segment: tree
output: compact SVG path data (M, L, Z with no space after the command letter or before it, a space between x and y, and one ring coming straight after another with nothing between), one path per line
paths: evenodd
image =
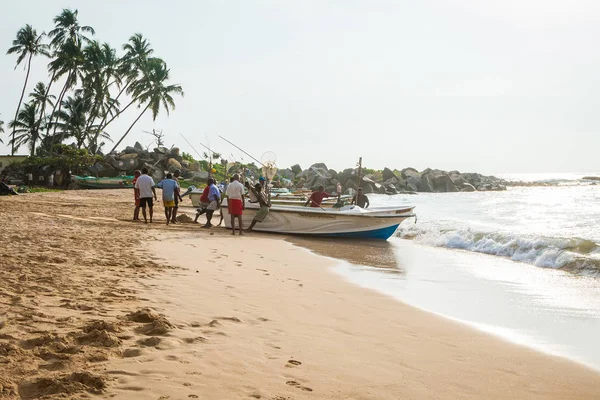
M36 110L40 110L46 104L52 107L56 98L56 96L48 94L46 85L42 82L38 82L35 87L33 92L29 96L31 103L35 105Z
M184 95L183 91L180 85L165 85L170 77L170 71L163 60L156 58L150 58L142 70L142 77L130 86L131 94L139 101L138 106L140 109L145 103L146 105L129 128L114 146L111 152L115 150L125 137L126 137L137 122L149 108L152 112L154 122L162 107L169 115L169 109L175 109L175 103L173 99L174 94Z
M54 18L55 28L48 33L48 35L51 39L50 45L54 48L59 48L66 43L70 41L75 43L76 45L80 45L84 42L89 42L90 40L84 33L96 34L93 28L89 26L80 26L78 20L78 10L63 9L61 13Z
M29 145L30 153L32 157L35 153L36 144L40 137L38 129L36 109L35 105L31 103L25 103L17 115L17 118L9 123L9 127L13 129L13 137L10 142L13 147L17 149L21 146L27 144Z
M4 121L0 120L0 134L3 133L4 133L4 129L3 124L4 126ZM1 137L0 139L0 143L3 143L3 141Z
M91 98L80 95L73 97L69 97L64 100L62 108L58 113L57 117L56 128L59 132L61 138L75 138L77 149L80 149L88 136L88 121L92 106L92 102Z
M15 40L13 40L12 46L7 52L7 54L18 54L15 70L25 58L28 58L26 69L26 75L25 80L14 118L16 121L22 103L31 69L31 63L33 56L42 55L48 55L47 46L41 42L44 35L43 33L39 35L35 29L33 29L31 25L28 24L17 32L17 36ZM15 132L13 128L11 144L12 142L11 155L14 155L15 150L14 146L15 142Z
M57 80L61 77L66 74L67 76L65 83L58 97L58 111L56 111L56 104L51 115L51 121L56 120L57 116L55 114L60 113L64 97L68 89L72 88L77 84L78 70L83 63L82 43L89 43L90 39L84 33L96 34L94 30L91 26L81 26L78 21L78 10L63 9L62 13L54 18L55 28L47 34L51 39L50 45L55 51L55 60L51 62L49 67L53 74L51 80L52 82ZM47 136L51 125L55 129L52 135L52 142L56 135L56 124L51 123L48 126Z
M105 119L107 115L112 115L118 112L118 100L111 97L110 88L114 84L121 86L122 78L119 73L120 60L116 57L116 50L110 47L108 43L100 44L95 41L91 41L83 51L84 56L82 88L81 91L85 97L89 97L93 99L93 104L88 121L88 131L97 118L102 118L101 124L95 124L95 133L90 131L90 137L89 144L95 147L97 140L104 132L101 125Z
M119 61L119 65L117 74L122 77L122 82L120 82L120 90L114 101L118 101L122 94L127 92L131 85L135 83L140 78L140 73L145 67L154 51L151 47L151 44L139 33L135 33L123 47L126 53ZM134 97L125 107L121 109L107 121L108 113L105 113L104 117L100 125L100 129L106 129L107 126L124 112L138 100Z

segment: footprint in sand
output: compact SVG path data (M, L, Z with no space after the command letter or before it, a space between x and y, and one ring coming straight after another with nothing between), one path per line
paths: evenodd
M241 323L243 322L238 318L236 317L219 317L218 319L234 322Z
M291 359L289 359L286 366L289 367L298 366L302 364L300 361Z
M290 386L296 387L304 391L308 391L310 392L314 391L311 388L303 386L299 383L295 381L291 380L293 381L287 381L286 384Z
M200 397L194 394L190 394L189 393L188 398L193 398L195 399Z

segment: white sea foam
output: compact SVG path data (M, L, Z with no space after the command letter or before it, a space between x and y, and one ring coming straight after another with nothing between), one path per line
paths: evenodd
M495 232L478 231L470 228L454 229L421 228L413 226L399 230L399 237L413 239L420 243L440 247L459 249L509 258L515 261L523 262L546 268L563 268L575 271L587 270L585 272L600 273L600 257L589 256L590 253L599 254L599 248L597 244L588 240L576 238L555 238L528 236Z

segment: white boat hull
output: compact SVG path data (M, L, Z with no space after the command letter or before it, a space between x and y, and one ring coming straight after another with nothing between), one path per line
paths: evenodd
M354 206L345 207L338 211L307 207L294 207L274 205L265 219L254 226L255 231L301 235L358 238L369 239L387 239L392 236L402 221L415 216L412 212L412 207L380 210L371 212ZM249 226L259 208L256 204L247 204L242 218L245 229ZM231 229L231 220L225 201L222 210L226 227Z

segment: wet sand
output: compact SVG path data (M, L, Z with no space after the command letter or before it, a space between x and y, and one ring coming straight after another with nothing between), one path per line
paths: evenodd
M314 255L285 241L283 236L255 234L240 238L217 228L209 232L189 223L166 227L160 212L153 226L129 222L131 192L119 190L38 194L0 199L0 215L6 223L1 232L0 267L3 273L0 290L0 398L79 398L94 393L103 398L146 399L214 398L313 399L458 399L596 399L600 393L600 374L574 363L522 348L405 305L383 295L350 284L329 271L336 261Z

